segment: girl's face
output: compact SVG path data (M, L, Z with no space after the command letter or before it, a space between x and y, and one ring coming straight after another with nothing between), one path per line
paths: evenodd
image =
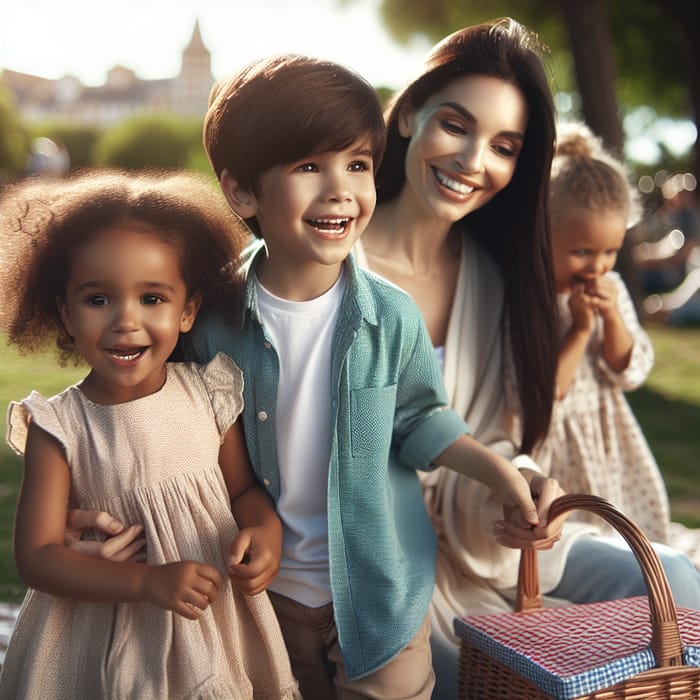
M552 248L556 289L557 293L570 293L573 287L593 281L610 271L614 266L625 236L627 221L627 211L594 210L576 207L567 209L552 220Z
M411 191L433 215L445 221L454 222L487 203L508 185L514 173L518 156L522 148L528 117L527 105L521 91L513 84L492 76L471 75L455 79L430 97L420 109L402 114L399 124L401 135L410 138L405 165L407 184Z
M111 404L134 400L158 391L165 380L165 362L174 348L180 332L190 331L199 305L199 299L188 300L176 248L159 237L156 231L144 224L132 221L124 221L101 231L74 254L64 302L59 303L62 318L67 331L75 340L78 351L93 369L80 386L87 397L98 403Z

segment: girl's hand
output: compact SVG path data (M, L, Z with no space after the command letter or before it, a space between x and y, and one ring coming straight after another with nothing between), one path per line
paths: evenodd
M596 307L594 304L594 298L588 294L586 285L581 284L573 287L568 303L572 316L572 327L577 330L590 334L594 328L596 313Z
M74 509L68 511L66 529L64 536L64 544L74 550L93 557L107 559L120 562L125 561L142 562L146 560L146 541L142 534L144 528L140 525L126 526L108 513L100 511ZM103 541L81 539L84 531L92 529L107 534L107 539Z
M604 277L600 277L596 279L586 283L586 293L590 301L591 305L604 320L608 321L616 319L618 315L617 290L617 286L612 278Z
M146 567L143 578L142 593L145 601L162 608L173 611L188 619L197 620L201 613L217 598L222 582L222 578L218 571L208 564L194 561L182 561L163 565Z
M233 585L246 595L254 595L266 589L276 576L280 568L281 550L281 543L276 536L270 537L269 529L262 527L251 527L241 530L231 545L229 563L229 575Z

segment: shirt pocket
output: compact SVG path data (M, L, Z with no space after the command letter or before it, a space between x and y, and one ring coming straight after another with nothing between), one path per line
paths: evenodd
M388 386L353 389L350 396L351 402L351 452L353 457L380 457L387 460L393 434L393 429L397 388L396 383Z

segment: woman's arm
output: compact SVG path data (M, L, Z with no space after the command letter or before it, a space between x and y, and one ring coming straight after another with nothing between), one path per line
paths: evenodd
M131 561L119 562L87 556L65 545L66 510L70 491L70 471L60 444L55 438L34 424L30 424L26 444L24 474L16 515L15 556L20 576L27 585L55 595L83 601L102 602L147 602L176 612L193 620L216 597L220 584L220 574L210 566L196 562L184 562L162 566L149 566Z

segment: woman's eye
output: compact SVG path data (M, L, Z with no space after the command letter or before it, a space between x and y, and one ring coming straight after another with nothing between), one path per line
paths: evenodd
M453 134L457 134L461 135L466 134L466 130L461 123L456 122L452 120L442 120L442 127L448 132Z
M509 145L494 145L494 150L500 155L506 157L517 157L518 152L513 146Z
M96 294L88 297L86 301L89 306L94 307L102 307L108 305L108 300L106 296L101 294Z

